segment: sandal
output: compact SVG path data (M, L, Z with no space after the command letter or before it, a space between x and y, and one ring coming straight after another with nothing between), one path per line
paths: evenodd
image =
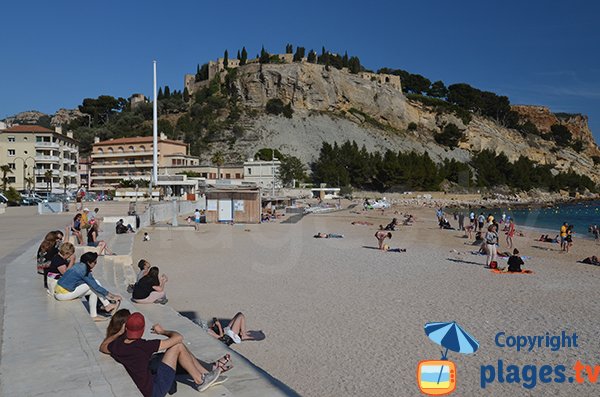
M221 373L222 373L226 372L232 368L233 368L233 364L231 362L231 358L230 354L227 354L222 357L213 363L213 370L217 368L221 369Z

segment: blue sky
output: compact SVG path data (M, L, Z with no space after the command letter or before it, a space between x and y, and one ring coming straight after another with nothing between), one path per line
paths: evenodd
M600 31L597 27L600 14L600 3L593 1L372 1L242 1L214 2L215 7L204 1L117 1L87 2L67 0L8 2L2 6L0 73L0 118L33 109L51 114L61 107L74 108L85 98L106 95L127 97L136 92L150 95L152 91L152 60L158 60L159 85L182 90L184 73L195 73L196 65L221 56L226 48L232 57L243 45L253 57L263 45L270 52L284 52L286 42L318 50L323 46L333 51L358 56L367 68L376 70L381 67L401 68L449 84L463 82L510 97L511 103L547 105L554 111L587 114L596 139L600 143Z

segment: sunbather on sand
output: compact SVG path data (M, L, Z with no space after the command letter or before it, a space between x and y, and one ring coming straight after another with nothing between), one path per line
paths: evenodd
M581 262L583 263L590 264L598 266L600 266L600 261L597 256L593 256L585 258Z
M328 233L323 233L319 232L312 237L317 238L344 238L344 236L340 234Z
M231 320L227 326L223 328L223 327L219 320L215 317L209 325L208 333L215 338L216 338L229 345L233 343L238 344L245 340L255 340L254 338L246 328L245 318L244 313L238 312Z

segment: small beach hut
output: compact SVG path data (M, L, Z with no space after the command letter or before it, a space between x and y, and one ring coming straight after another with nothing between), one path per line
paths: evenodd
M206 192L206 218L208 223L226 222L243 223L260 223L261 217L261 205L260 188L253 186L221 186L208 188Z

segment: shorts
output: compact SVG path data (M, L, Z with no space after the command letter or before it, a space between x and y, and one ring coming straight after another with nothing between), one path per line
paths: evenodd
M100 242L89 242L88 241L87 246L94 247L98 247L99 243Z
M200 218L195 218L195 223L200 223Z
M176 373L174 369L162 362L160 362L157 369L156 373L154 377L152 393L152 397L165 397L169 392L175 380Z
M231 329L230 327L225 327L224 330L224 334L228 336L237 344L241 343L241 339L239 335L235 334Z
M561 235L560 239L562 245L563 244L566 242L566 237L562 237Z

